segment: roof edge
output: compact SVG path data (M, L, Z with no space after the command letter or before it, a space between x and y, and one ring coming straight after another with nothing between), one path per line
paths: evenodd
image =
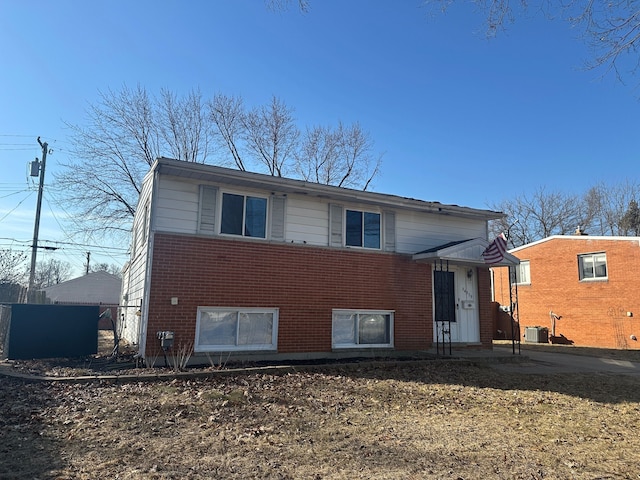
M242 171L219 166L181 161L160 156L154 163L150 169L166 174L186 178L210 177L212 181L227 179L232 179L247 186L265 189L277 189L286 193L306 195L310 194L319 197L340 200L348 200L385 206L417 210L430 213L486 220L493 220L503 218L505 213L455 205L449 205L431 201L421 200L396 195L359 190L315 183L302 180L268 175L260 173Z
M553 235L536 241L508 250L511 253L515 252L550 241L559 239L568 240L587 240L610 241L631 241L640 243L640 236L603 236L581 235Z

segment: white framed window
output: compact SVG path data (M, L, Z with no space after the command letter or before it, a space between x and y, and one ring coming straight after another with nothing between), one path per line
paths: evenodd
M531 284L530 275L530 263L528 260L520 261L520 264L514 267L515 271L515 282L518 284Z
M580 255L578 257L579 273L579 278L581 281L586 280L600 280L607 279L607 268L606 255L603 251L599 253L596 253Z
M266 238L267 210L267 198L230 193L222 193L221 217L220 234L238 235L247 237Z
M196 336L194 350L198 352L229 351L277 350L278 308L245 308L223 307L197 307Z
M353 210L347 209L345 215L345 245L350 246L376 249L380 249L381 241L381 217L380 213Z
M394 311L362 310L333 310L332 329L332 347L337 349L342 348L388 348L393 347L393 327Z

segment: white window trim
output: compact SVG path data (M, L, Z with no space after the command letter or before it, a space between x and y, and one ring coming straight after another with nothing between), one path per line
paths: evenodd
M594 252L592 253L578 254L578 273L580 282L597 282L608 281L608 276L609 270L606 252ZM605 258L606 276L595 276L595 264L594 267L594 277L583 277L583 271L582 262L583 258L590 257L592 258L603 254Z
M394 348L394 336L395 310L379 310L357 309L332 309L332 349L359 349L382 348ZM334 316L337 314L375 315L389 315L390 319L389 332L389 343L383 344L361 344L357 343L349 344L337 344L334 342L333 327ZM356 332L360 331L357 324L356 326Z
M239 238L257 240L265 240L269 239L270 233L270 200L268 196L262 194L250 193L243 191L223 190L219 192L219 205L216 210L217 218L219 219L217 229L218 234L225 237L234 238ZM243 205L242 231L241 235L225 233L222 232L222 213L224 202L224 194L228 194L242 196L245 198ZM246 198L249 197L258 198L266 200L265 237L256 237L248 236L244 235L246 214Z
M342 218L343 222L342 228L343 230L343 246L352 249L359 249L367 251L380 251L384 249L384 238L383 234L384 228L384 217L383 212L356 207L351 207L347 206L343 208ZM363 214L363 219L362 246L347 245L347 211L359 212ZM379 225L379 247L364 247L364 213L375 214L379 215L380 222Z
M531 285L531 280L530 261L528 260L521 260L519 265L514 268L520 268L520 266L526 263L529 266L528 271L528 280L524 282L522 282L518 281L518 274L516 271L516 280L515 284L520 285Z
M235 351L277 351L279 308L257 308L225 307L199 306L197 309L196 328L194 344L194 352L212 352ZM273 314L272 336L272 340L271 344L248 345L237 346L239 345L200 345L199 341L201 321L201 313L204 312L235 312L239 315L241 313L269 313Z

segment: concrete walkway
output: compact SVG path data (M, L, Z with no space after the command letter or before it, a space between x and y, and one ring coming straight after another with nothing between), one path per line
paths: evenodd
M522 360L518 362L507 362L491 363L492 367L498 370L511 373L532 374L577 373L590 373L640 376L640 362L635 362L603 357L573 354L567 349L552 351L546 351L522 348L521 353ZM493 353L497 356L512 355L512 347L508 345L494 345Z

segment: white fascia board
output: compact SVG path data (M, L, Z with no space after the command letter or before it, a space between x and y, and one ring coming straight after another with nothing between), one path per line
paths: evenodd
M503 218L504 214L500 212L443 204L387 194L364 191L320 184L294 179L278 177L257 173L242 171L221 167L194 163L164 158L160 158L154 163L153 170L157 170L162 174L202 181L260 189L266 191L324 198L331 201L337 201L369 204L392 208L481 220L490 220Z

